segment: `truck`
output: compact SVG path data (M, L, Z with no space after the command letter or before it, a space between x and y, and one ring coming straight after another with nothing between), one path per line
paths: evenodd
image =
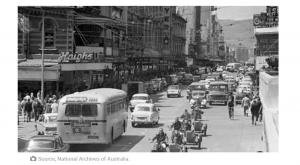
M211 82L209 87L208 102L210 105L215 104L220 104L227 105L228 96L229 86L228 88L228 83L224 81L213 81L215 82Z

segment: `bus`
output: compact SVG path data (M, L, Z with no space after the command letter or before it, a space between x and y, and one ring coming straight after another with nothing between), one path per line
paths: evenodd
M58 110L57 125L58 133L62 138L65 143L72 144L111 144L114 140L120 136L126 131L128 115L127 108L127 93L123 90L108 88L101 88L97 89L94 89L81 92L77 92L69 95L64 96L59 102Z

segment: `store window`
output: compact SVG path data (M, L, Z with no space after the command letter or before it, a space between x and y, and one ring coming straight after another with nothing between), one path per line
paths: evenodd
M44 34L45 40L44 45L45 43L45 48L54 48L55 46L55 37L56 27L57 29L55 20L51 19L45 19L44 22L45 26L44 24Z

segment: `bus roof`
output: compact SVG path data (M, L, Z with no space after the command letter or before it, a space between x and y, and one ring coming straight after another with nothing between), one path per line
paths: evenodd
M125 91L117 89L111 88L100 88L96 89L93 89L85 91L79 92L75 92L75 93L64 96L60 101L61 102L66 102L67 100L67 98L70 98L83 97L97 99L97 102L103 103L105 102L114 100L115 98L126 97L127 95L127 93Z

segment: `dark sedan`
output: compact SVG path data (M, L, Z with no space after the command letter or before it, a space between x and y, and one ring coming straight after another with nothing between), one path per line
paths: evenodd
M24 152L65 152L69 150L69 145L64 143L61 137L57 135L39 135L31 137L31 138L27 144L26 148L25 148Z

